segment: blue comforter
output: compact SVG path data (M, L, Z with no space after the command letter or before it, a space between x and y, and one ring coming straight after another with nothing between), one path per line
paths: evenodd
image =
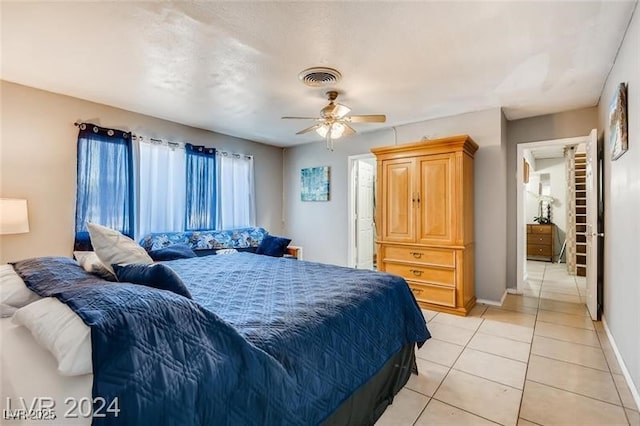
M15 268L31 289L42 296L53 296L68 304L92 329L94 382L92 395L110 401L118 397L120 414L94 419L94 424L204 425L213 424L317 424L328 418L340 404L377 372L392 355L405 345L415 342L420 344L430 337L421 313L406 283L400 278L385 274L239 252L232 255L203 257L166 262L183 280L193 296L193 301L166 291L133 284L107 282L86 273L71 260L62 258L40 258L16 263Z

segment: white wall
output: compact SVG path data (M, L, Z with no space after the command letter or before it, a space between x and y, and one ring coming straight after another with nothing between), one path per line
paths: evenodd
M405 125L397 127L397 139L392 129L362 133L336 141L334 153L327 151L323 142L301 145L285 150L285 199L284 203L285 223L285 233L293 239L293 244L304 246L306 260L342 265L347 265L347 220L348 156L369 153L373 147L420 141L423 136L434 138L468 133L480 146L475 156L475 230L476 252L476 294L478 298L498 301L506 289L506 181L506 151L502 145L504 129L503 117L500 108L488 110ZM300 168L330 165L330 202L300 202Z
M540 182L540 175L531 171L529 181L525 186L524 200L525 206L525 213L526 223L530 224L535 223L532 218L539 216L540 212L538 198Z
M76 175L76 148L78 129L72 124L77 120L91 122L102 126L139 132L145 135L210 146L238 153L254 154L255 161L257 220L259 224L275 234L282 232L282 149L207 131L79 99L43 91L0 80L0 94L2 106L1 123L1 169L0 196L8 198L27 198L29 208L30 234L0 236L0 263L29 257L54 255L68 256L72 253L74 231Z
M637 390L640 390L640 283L639 275L640 253L638 246L640 239L640 55L640 9L637 8L612 70L604 87L598 107L600 129L604 129L605 163L605 192L604 316ZM609 144L608 113L608 106L620 82L628 82L628 138L629 150L617 160L612 162Z
M554 255L558 257L566 235L567 195L566 196L567 189L566 168L564 158L555 158L551 159L540 159L536 160L536 173L538 176L545 173L549 174L550 180L551 195L554 199L551 210L551 217L552 221L556 226L556 239L554 243ZM527 216L528 223L533 223L533 216ZM546 217L546 208L542 215ZM536 212L535 216L539 215Z

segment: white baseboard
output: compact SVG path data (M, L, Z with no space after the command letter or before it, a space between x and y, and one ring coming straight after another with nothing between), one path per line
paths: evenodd
M485 299L476 299L476 302L479 303L495 306L502 306L503 303L508 291L508 289L506 289L501 298L500 301L497 301Z
M523 294L518 292L517 288L507 288L506 292L509 294L514 294L518 295L519 294Z
M625 379L635 402L637 409L640 409L640 394L637 387L635 385L628 370L618 349L614 339L607 324L604 314L602 317L602 322L609 341L614 352L619 365Z

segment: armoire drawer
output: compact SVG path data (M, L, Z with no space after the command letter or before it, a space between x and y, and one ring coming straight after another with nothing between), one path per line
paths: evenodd
M434 285L424 284L409 281L409 286L417 301L450 307L456 307L456 292L455 288L445 287Z
M416 246L384 246L384 252L383 259L386 261L421 263L431 265L436 265L448 267L455 267L455 251L453 250L431 248Z
M385 271L392 274L398 275L408 280L426 283L436 284L446 286L455 286L455 269L442 268L423 266L385 262Z

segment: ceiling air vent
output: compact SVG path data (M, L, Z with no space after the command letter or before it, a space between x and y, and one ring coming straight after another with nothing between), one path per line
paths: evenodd
M340 72L332 68L318 67L313 67L300 72L299 79L306 85L312 87L322 87L332 85L338 82L341 78Z

